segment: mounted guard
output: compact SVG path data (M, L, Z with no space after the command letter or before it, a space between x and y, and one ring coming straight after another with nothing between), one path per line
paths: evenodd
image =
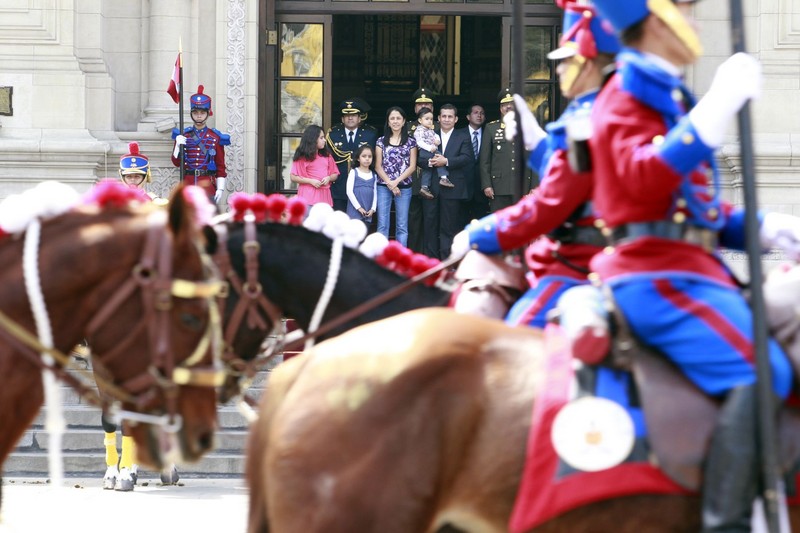
M714 151L721 146L727 125L745 103L760 96L762 77L759 61L743 53L735 54L719 66L708 92L698 103L684 85L679 70L694 63L703 51L693 25L692 2L594 0L600 12L613 25L626 49L618 56L618 70L597 97L590 142L595 181L593 204L613 245L593 259L590 267L609 288L617 307L633 334L643 343L658 350L706 394L723 402L705 466L703 486L703 531L750 531L751 509L758 485L756 386L753 335L753 315L736 282L718 255L718 248L744 249L744 210L722 201ZM800 218L770 212L761 216L761 248L780 247L793 259L800 257ZM778 343L770 341L768 355L773 377L773 394L784 400L792 389L792 368Z

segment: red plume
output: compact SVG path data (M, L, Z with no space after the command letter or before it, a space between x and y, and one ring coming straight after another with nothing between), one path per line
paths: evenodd
M198 85L198 89L197 93L200 94L204 94L204 85Z
M130 155L134 156L139 155L139 146L138 142L130 142L129 145L129 155Z
M287 206L287 212L288 218L287 222L292 225L297 225L301 224L306 213L307 207L307 202L302 198L296 196L289 199Z

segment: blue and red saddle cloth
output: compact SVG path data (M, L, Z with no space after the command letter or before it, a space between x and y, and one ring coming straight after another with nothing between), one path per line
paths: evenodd
M562 341L557 325L548 324L545 335L548 354L543 388L535 399L523 473L508 530L513 533L525 532L571 510L599 501L640 494L697 495L676 483L648 460L651 453L647 439L647 428L632 376L627 372L604 367L582 367L576 373L567 343ZM635 429L635 441L632 451L625 461L609 469L592 472L580 471L571 467L560 458L552 444L551 432L556 416L563 407L576 398L576 390L578 395L591 395L615 401L629 413ZM795 495L787 499L790 505L800 504L800 498Z

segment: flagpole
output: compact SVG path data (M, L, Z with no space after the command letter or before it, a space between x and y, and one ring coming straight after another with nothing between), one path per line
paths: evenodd
M179 99L179 134L184 135L184 126L183 81L182 47L182 38L179 38L179 85L178 89ZM180 165L179 164L180 172L180 183L183 183L185 179L185 161L184 154L185 146L181 144L179 157Z

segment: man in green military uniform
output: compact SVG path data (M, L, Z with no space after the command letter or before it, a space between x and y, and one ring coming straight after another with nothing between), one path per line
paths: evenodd
M494 212L509 206L516 202L514 194L518 172L518 165L526 166L528 155L516 156L514 142L506 139L503 117L508 111L514 110L514 104L511 91L506 87L498 95L500 114L500 119L486 125L482 139L479 160L479 167L481 186L482 191L489 200L489 210ZM526 168L525 181L523 188L523 194L527 193L535 184L530 170Z
M412 183L412 197L409 208L408 233L408 247L415 252L422 253L424 239L425 223L423 216L422 202L426 201L419 194L421 183L420 173L418 168L414 175ZM406 126L409 137L413 138L414 132L418 126L417 117L419 110L426 107L434 110L433 94L428 88L419 88L412 96L414 104L414 112L407 117Z

